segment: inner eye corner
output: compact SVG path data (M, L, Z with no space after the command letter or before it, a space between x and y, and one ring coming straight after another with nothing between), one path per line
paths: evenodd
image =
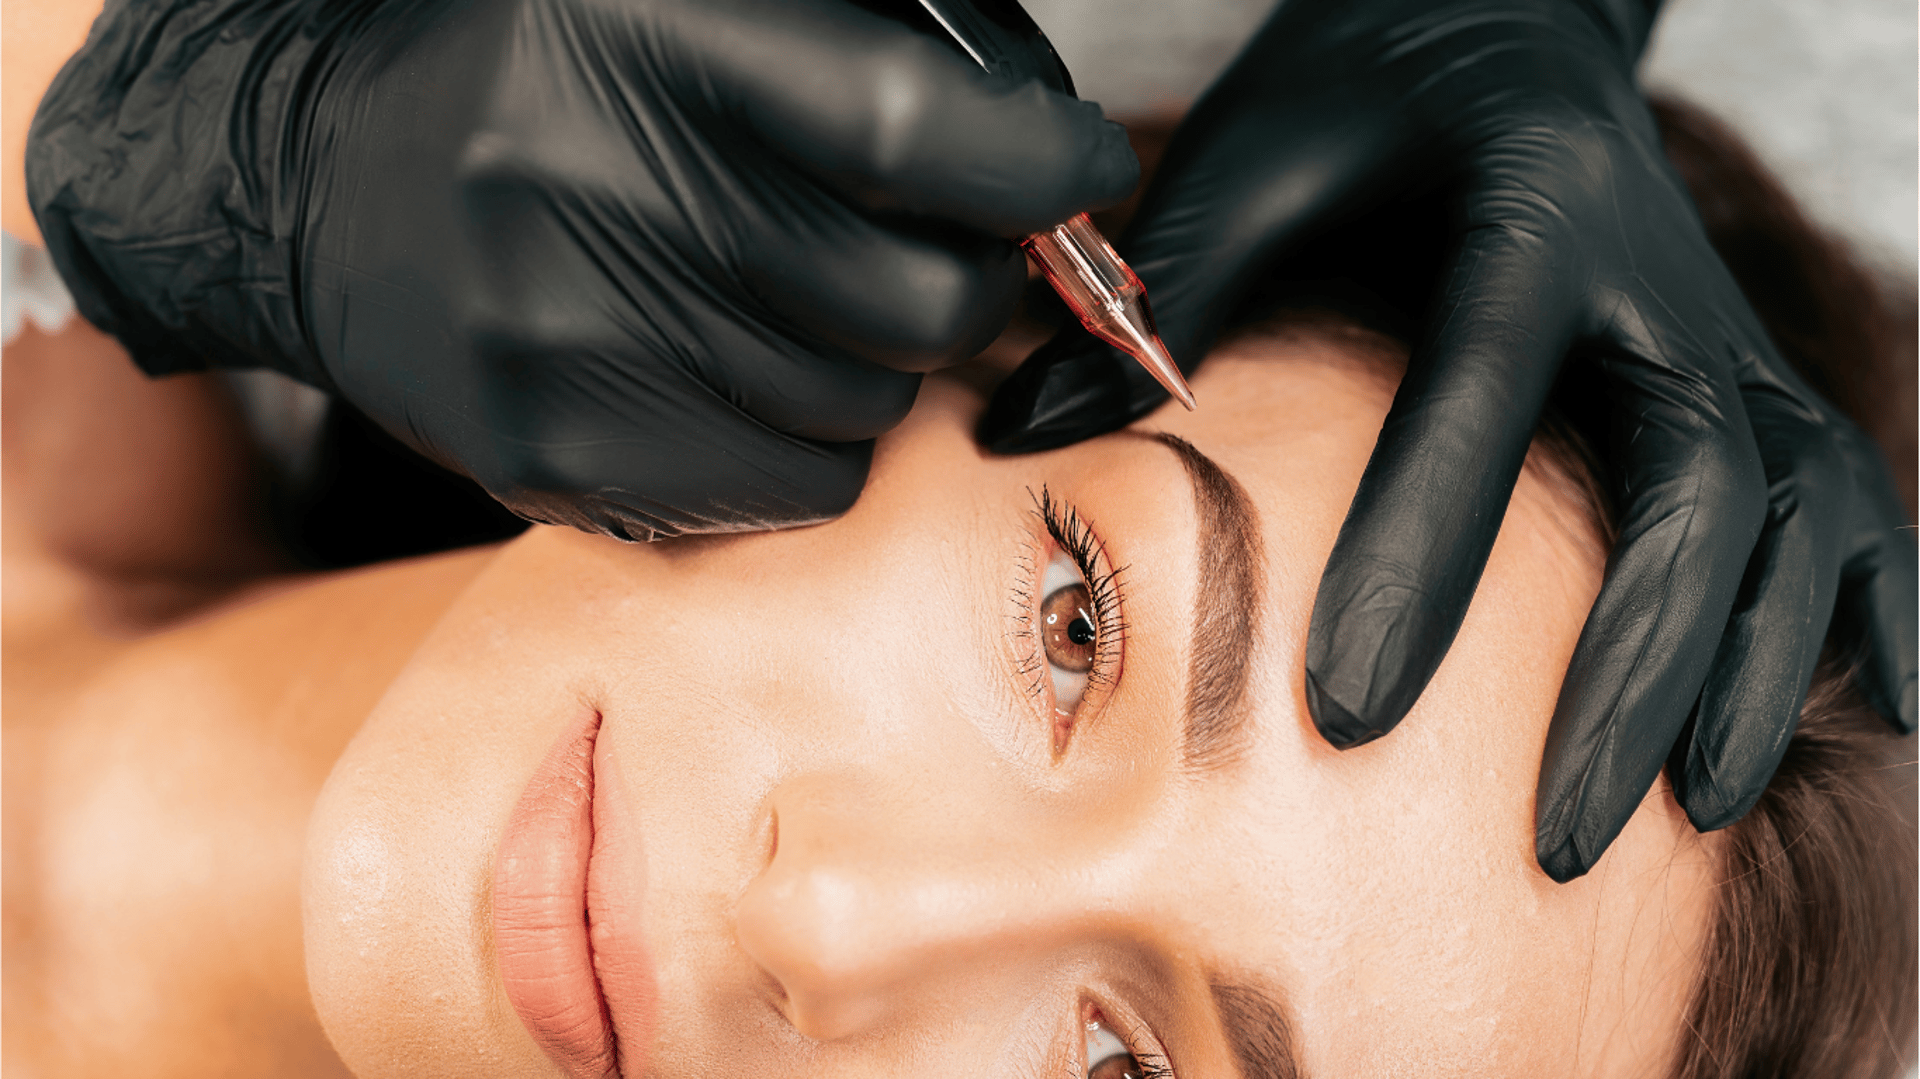
M1115 1074L1129 1076L1141 1074L1138 1070L1152 1054L1139 1045L1142 1033L1137 1024L1115 1020L1113 1011L1091 996L1084 996L1081 1003L1076 1031L1078 1043L1075 1048L1080 1057L1077 1074L1104 1077ZM1125 1059L1117 1065L1118 1071L1100 1067L1103 1063L1113 1065L1117 1056ZM1160 1071L1148 1071L1149 1075L1159 1075Z

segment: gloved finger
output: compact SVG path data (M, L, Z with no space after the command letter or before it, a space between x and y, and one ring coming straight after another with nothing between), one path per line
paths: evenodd
M1098 105L1055 92L1038 83L996 79L940 43L901 24L837 0L768 0L750 15L736 8L708 11L705 5L685 5L685 18L713 23L689 28L681 40L725 43L698 56L721 117L742 121L750 132L870 209L927 214L1007 237L1025 235L1086 210L1122 201L1138 182L1139 167L1121 126L1105 119Z
M1830 426L1801 403L1770 390L1749 390L1744 399L1768 477L1767 516L1701 694L1691 732L1675 755L1671 775L1677 800L1700 832L1724 827L1742 818L1762 794L1788 747L1831 620L1845 545L1852 481Z
M673 365L649 369L645 378L634 377L627 357L545 345L532 352L498 339L481 343L482 360L497 377L487 383L481 410L486 424L469 452L484 454L474 477L506 506L529 519L561 523L637 541L689 534L789 527L829 519L847 511L863 487L872 453L872 441L827 441L775 428L743 410L737 400L707 384L694 370Z
M1848 528L1852 546L1842 571L1836 618L1847 635L1862 640L1865 651L1858 684L1874 709L1904 735L1917 729L1916 682L1920 680L1920 614L1916 614L1916 591L1920 584L1920 572L1916 571L1915 529L1907 520L1885 465L1871 446L1861 443L1849 454L1857 487Z
M1366 192L1371 171L1383 157L1383 145L1338 122L1338 103L1314 101L1311 111L1274 105L1290 99L1257 86L1269 73L1236 69L1228 72L1181 126L1117 249L1145 284L1157 328L1175 362L1188 374L1199 366L1224 321L1281 251ZM976 436L993 453L1023 453L1053 449L1122 427L1164 403L1167 393L1134 362L1076 326L1069 326L1032 355L998 388L981 419Z
M1022 454L1055 449L1119 429L1168 400L1166 392L1138 363L1097 339L1076 323L1062 328L996 388L976 427L975 438L987 451L998 454Z
M900 371L923 372L964 361L988 346L1010 320L1026 281L1026 260L1018 245L993 235L923 219L877 223L845 206L814 205L787 215L744 253L739 276L758 301L778 321L826 346L826 352L848 355ZM787 200L807 198L807 192L789 191ZM815 192L815 203L832 197Z
M663 294L659 278L681 272L677 263L657 264L648 245L577 219L576 201L543 197L546 176L502 167L472 172L463 182L462 196L484 253L462 269L460 328L489 374L488 424L536 441L555 440L550 428L578 410L590 416L612 409L636 424L646 411L658 411L662 433L686 427L671 402L715 394L771 432L822 441L860 441L876 437L903 419L918 390L918 375L885 369L752 317L711 318L711 311L662 304L640 309L608 299ZM597 287L558 286L564 282L595 282Z
M1638 340L1634 353L1605 361L1616 421L1614 458L1621 464L1622 522L1602 590L1580 636L1548 734L1536 798L1536 857L1549 876L1561 883L1588 872L1625 824L1658 774L1701 691L1766 514L1766 476L1737 390L1680 330L1671 341Z
M1307 641L1306 694L1315 725L1330 743L1346 749L1390 732L1412 706L1446 653L1472 598L1533 434L1536 418L1571 339L1579 302L1572 276L1541 265L1541 247L1523 229L1485 228L1468 233L1452 262L1428 338L1415 351L1321 578Z

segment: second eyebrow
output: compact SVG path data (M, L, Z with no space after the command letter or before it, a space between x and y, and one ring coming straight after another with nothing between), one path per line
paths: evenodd
M1186 440L1163 432L1150 436L1176 453L1191 479L1198 518L1198 569L1184 736L1184 758L1188 766L1210 771L1232 761L1243 743L1251 712L1247 694L1251 653L1259 619L1263 552L1257 513L1243 488L1229 473Z

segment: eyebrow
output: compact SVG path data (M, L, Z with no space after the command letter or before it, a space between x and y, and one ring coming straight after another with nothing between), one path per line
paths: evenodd
M1281 996L1273 989L1249 985L1216 983L1210 987L1214 1002L1243 1079L1308 1079L1294 1050L1292 1026L1287 1019Z
M1236 759L1250 727L1250 658L1259 619L1263 555L1257 510L1238 481L1198 448L1171 433L1159 432L1149 436L1176 453L1188 473L1199 520L1197 581L1182 757L1188 767L1212 771ZM1283 995L1270 986L1214 981L1209 988L1230 1049L1243 1079L1308 1079L1297 1055Z
M1166 432L1149 436L1172 450L1186 467L1198 515L1198 569L1182 753L1184 764L1206 772L1234 761L1246 738L1251 712L1247 694L1251 654L1258 625L1262 555L1258 517L1252 503L1236 479L1189 442Z

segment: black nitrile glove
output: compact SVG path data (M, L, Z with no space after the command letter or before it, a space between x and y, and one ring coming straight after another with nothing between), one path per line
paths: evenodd
M1676 792L1696 827L1714 829L1740 818L1761 794L1784 751L1835 608L1870 642L1863 686L1876 707L1904 732L1916 724L1915 546L1882 460L1862 433L1807 387L1779 356L1708 241L1685 188L1669 166L1632 72L1654 14L1641 0L1289 0L1183 123L1119 248L1147 284L1164 340L1183 369L1198 365L1226 316L1279 253L1422 185L1438 189L1451 216L1448 254L1422 334L1320 585L1307 646L1306 695L1319 730L1336 746L1358 746L1391 730L1410 709L1446 653L1476 587L1542 408L1570 349L1603 387L1623 527L1550 726L1536 805L1538 861L1561 882L1593 867L1674 751ZM1006 453L1053 447L1121 426L1161 405L1166 395L1138 367L1072 328L1044 347L1000 389L980 429L985 444Z
M342 394L416 449L473 478L521 515L631 538L794 525L842 513L862 489L874 437L905 416L924 371L972 356L1007 323L1025 280L1018 236L1127 196L1139 173L1123 131L1088 104L1034 82L992 78L947 45L845 0L114 0L48 93L34 122L28 167L30 197L50 249L87 319L116 335L150 374L217 366L269 366Z

